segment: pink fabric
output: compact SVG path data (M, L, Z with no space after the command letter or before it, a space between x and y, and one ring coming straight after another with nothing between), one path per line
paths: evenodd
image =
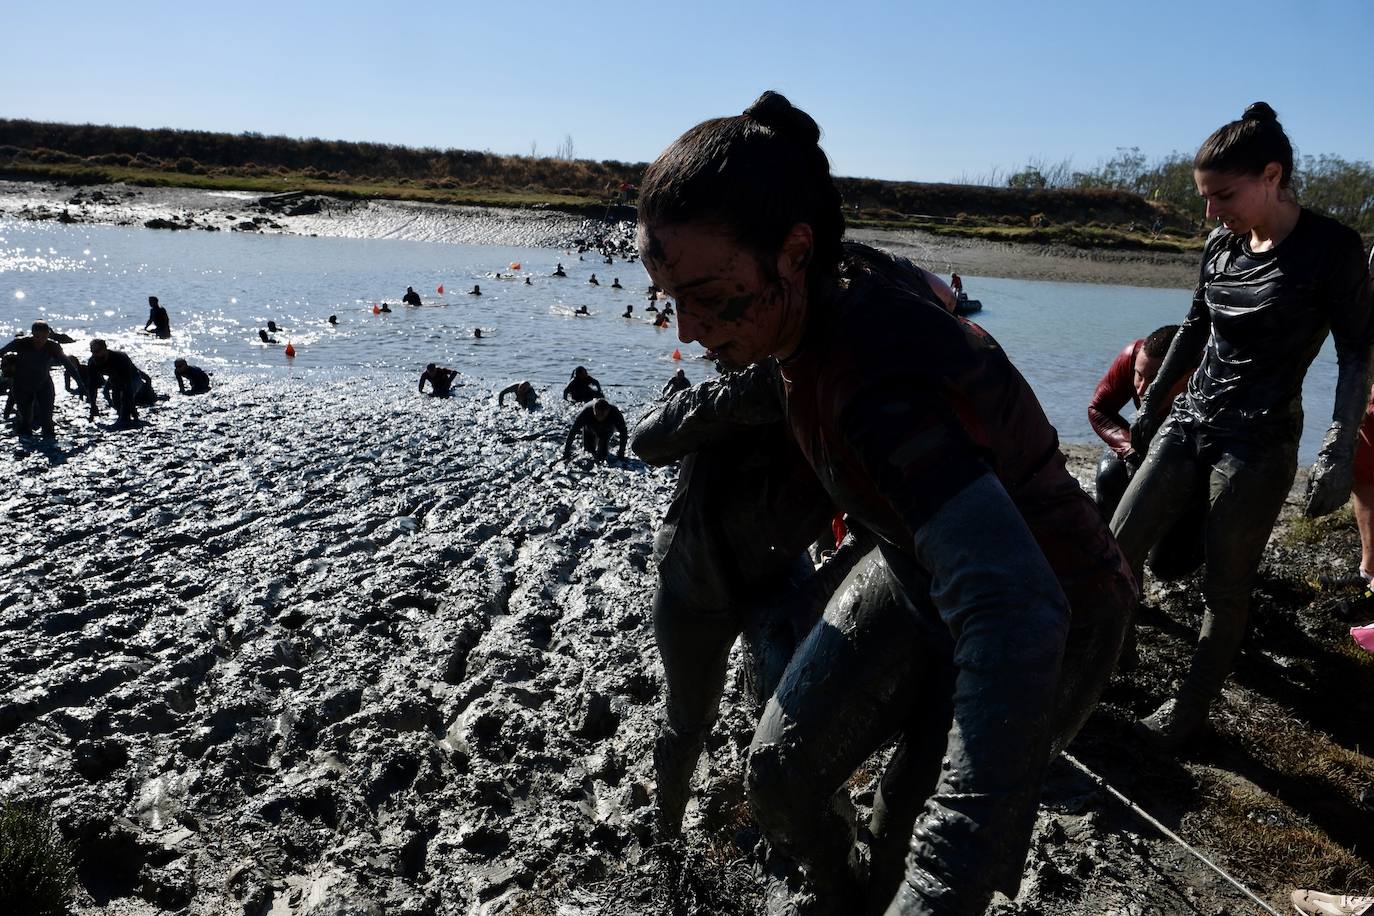
M1374 652L1374 625L1369 625L1358 627L1352 627L1350 631L1352 636L1359 645L1367 651Z

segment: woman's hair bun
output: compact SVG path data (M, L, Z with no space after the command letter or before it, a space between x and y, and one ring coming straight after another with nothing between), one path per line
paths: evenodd
M744 115L782 136L807 144L815 144L820 140L820 130L815 121L803 111L794 107L786 97L779 93L770 90L765 92L744 111Z
M1278 120L1276 113L1268 103L1262 101L1258 101L1248 106L1244 111L1241 119L1249 121L1273 122Z

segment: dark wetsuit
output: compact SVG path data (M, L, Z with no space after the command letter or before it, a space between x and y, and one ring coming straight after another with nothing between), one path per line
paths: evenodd
M564 459L570 459L574 441L580 432L583 437L583 445L585 450L599 460L606 459L609 452L610 438L613 433L620 433L619 457L624 458L628 435L624 417L620 410L611 404L605 419L596 419L594 406L589 406L580 412L568 434L565 444Z
M422 304L419 294L412 289L408 289L407 293L402 298L402 303L411 306L421 306Z
M666 397L670 396L680 391L685 390L691 387L691 382L684 377L675 374L663 387L661 391L661 396Z
M1369 352L1374 339L1374 314L1360 237L1338 222L1304 209L1291 233L1269 252L1251 253L1246 239L1220 227L1208 237L1192 306L1143 402L1152 409L1201 356L1201 362L1149 447L1148 457L1127 490L1111 524L1122 548L1137 571L1148 552L1200 490L1210 502L1206 528L1205 614L1198 646L1177 700L1204 713L1232 669L1248 619L1251 583L1271 531L1294 478L1303 419L1300 390L1307 370L1330 331L1335 339L1339 369L1331 428L1313 470L1323 510L1338 508L1348 494L1355 441L1369 394Z
M141 403L146 405L152 392L146 374L137 369L128 355L122 351L106 350L103 359L97 364L94 358L87 364L88 376L88 398L92 408L96 407L96 389L102 376L108 379L111 404L117 410L119 421L125 425L138 419L137 405Z
M196 394L208 392L210 388L209 374L199 367L188 364L184 367L180 367L174 370L179 389L183 393L187 393L189 384L189 393Z
M844 782L897 729L905 742L884 775L874 809L871 903L893 913L982 913L995 889L1014 896L1031 834L1044 768L1087 718L1115 662L1136 589L1128 568L1095 506L1068 472L1053 429L1025 381L985 331L946 312L921 274L873 249L847 244L843 275L848 284L835 301L813 303L802 350L783 367L786 413L794 437L837 508L878 537L881 556L857 568L793 658L755 733L746 782L754 814L773 844L803 861L819 886L841 873L855 837ZM911 838L903 882L902 852Z
M148 319L143 330L147 330L149 325L153 325L155 336L165 339L171 336L169 315L165 307L158 305L151 305Z
M8 397L16 409L15 428L21 434L26 434L39 427L46 437L55 434L53 415L55 391L50 372L52 360L70 367L68 358L58 343L50 338L43 347L35 346L35 337L25 336L13 340L0 349L0 353L8 356L14 372Z
M538 395L532 386L522 390L521 383L517 383L509 386L501 391L498 395L498 406L502 405L505 395L513 395L518 405L527 410L534 410L538 405Z
M1134 377L1135 364L1145 341L1142 337L1125 346L1100 380L1088 407L1088 416L1093 429L1106 444L1096 471L1096 502L1105 519L1110 521L1130 480L1143 461L1145 455L1136 453L1131 447L1129 426L1119 412L1129 403L1139 406ZM1206 513L1206 500L1200 497L1194 499L1189 509L1150 552L1149 567L1156 577L1165 581L1179 578L1196 570L1203 560L1203 529ZM1180 379L1172 394L1180 394L1186 385L1186 379ZM1167 411L1172 400L1162 401L1159 409Z
M419 378L418 391L423 392L425 383L430 382L433 396L443 397L451 393L452 383L459 373L455 370L436 366L434 370L425 370Z
M599 382L589 374L581 378L574 377L565 388L562 396L564 400L570 400L576 403L585 403L604 396Z

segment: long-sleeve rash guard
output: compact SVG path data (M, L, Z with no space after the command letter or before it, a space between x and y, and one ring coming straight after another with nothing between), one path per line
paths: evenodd
M613 405L608 405L609 409L604 419L598 419L595 415L595 406L589 406L580 412L568 434L565 445L564 459L570 457L573 444L577 435L585 430L590 430L609 448L610 437L612 433L620 433L619 453L623 458L628 439L627 426L622 412Z
M1130 427L1120 413L1128 402L1139 408L1140 400L1135 387L1134 372L1137 359L1146 339L1140 338L1125 346L1101 378L1089 404L1088 415L1093 429L1106 444L1123 459L1133 451L1130 440ZM1172 395L1182 393L1187 381L1181 378L1174 388ZM1159 411L1167 411L1172 396L1159 406Z
M813 306L802 350L783 365L787 416L797 442L836 505L882 538L892 571L917 608L932 606L950 636L957 677L945 777L917 826L909 883L915 876L931 899L953 894L972 902L1017 884L1030 834L1047 744L1047 723L1069 626L1090 624L1104 591L1118 592L1131 573L1094 505L1067 471L1055 434L1029 386L988 333L916 293L925 281L903 273L890 256L849 244L837 301ZM999 538L1027 532L1010 550Z
M1174 408L1177 421L1209 437L1258 442L1299 437L1302 427L1301 385L1329 330L1334 337L1339 369L1333 420L1351 453L1367 399L1370 348L1374 341L1374 313L1361 239L1354 231L1329 218L1303 208L1292 232L1279 244L1267 252L1252 253L1246 238L1221 227L1209 236L1191 309L1146 396L1145 403L1156 404L1201 355L1201 362Z

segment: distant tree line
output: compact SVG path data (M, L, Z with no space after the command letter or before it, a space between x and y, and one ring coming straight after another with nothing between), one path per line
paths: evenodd
M1022 169L1006 176L1004 183L996 173L983 179L1017 189L1120 189L1174 207L1200 223L1206 210L1193 182L1193 157L1176 151L1152 161L1136 147L1118 149L1114 156L1087 170L1073 169L1071 159L1053 163L1032 159ZM1329 215L1365 233L1374 232L1374 165L1365 161L1353 161L1325 153L1319 156L1302 156L1295 165L1294 186L1301 203Z

